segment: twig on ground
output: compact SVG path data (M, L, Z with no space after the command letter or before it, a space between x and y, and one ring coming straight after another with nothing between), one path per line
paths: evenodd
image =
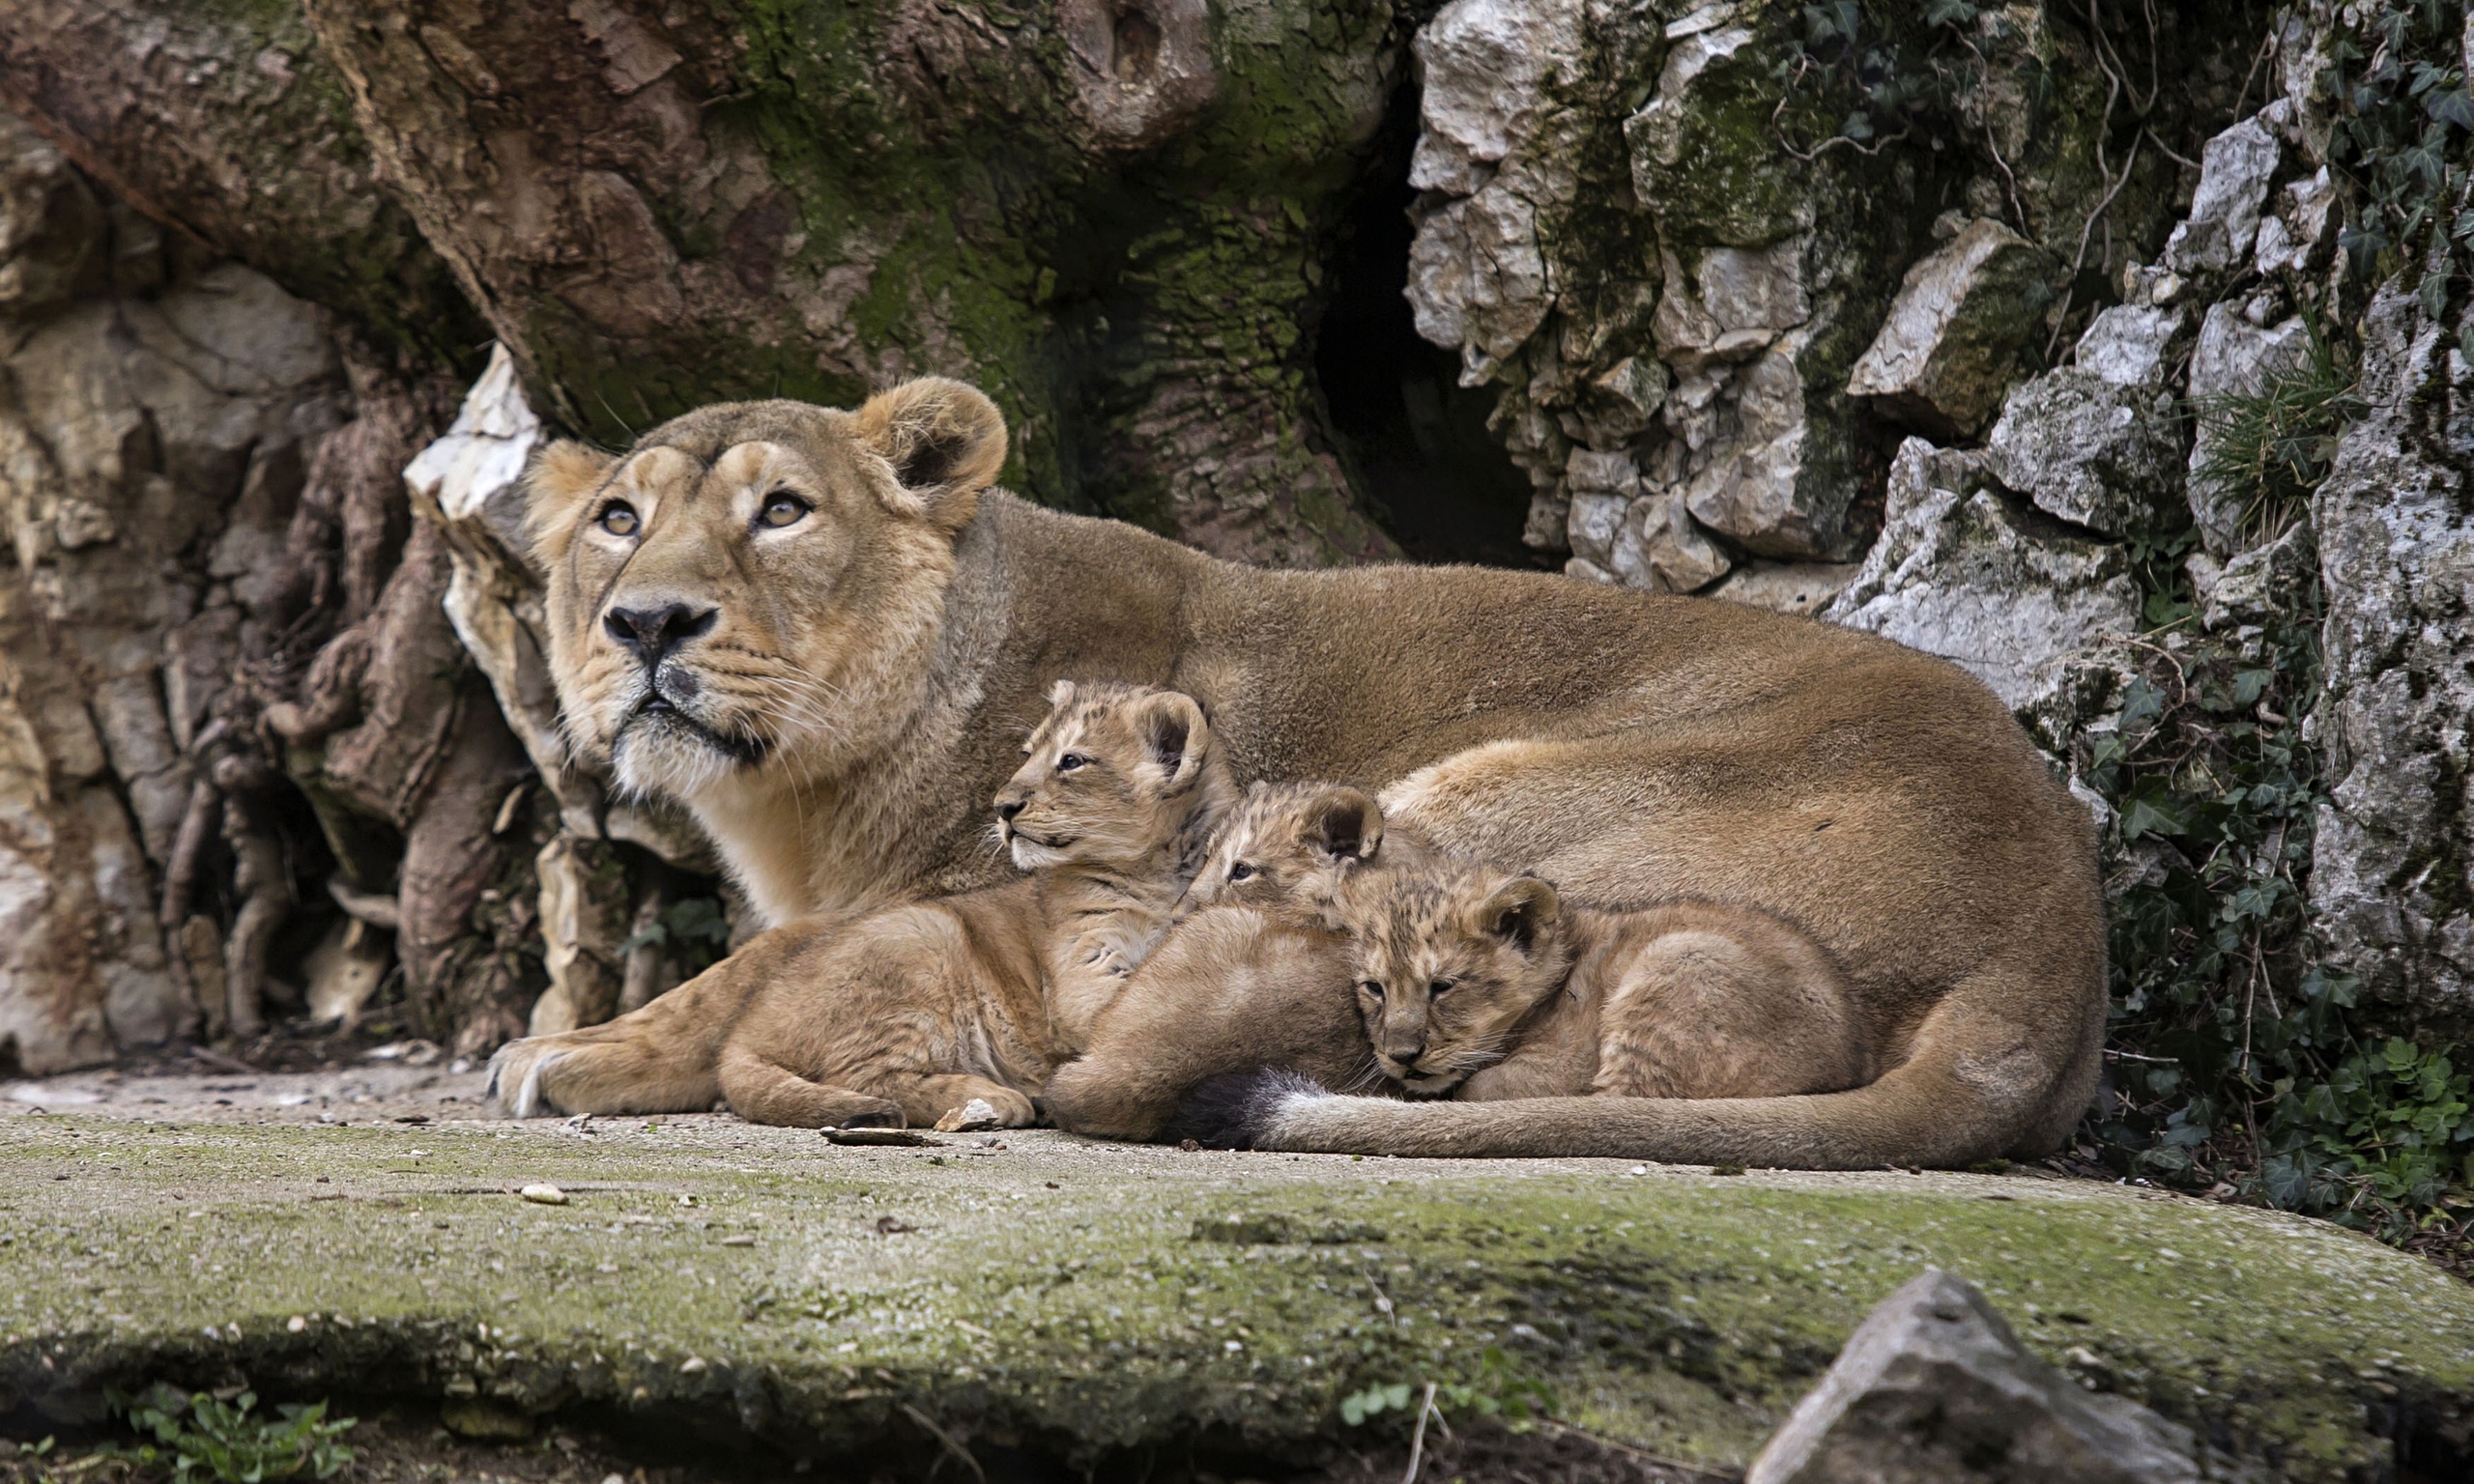
M1425 1384L1419 1415L1413 1435L1412 1449L1401 1484L1415 1484L1422 1468L1424 1440L1429 1416L1438 1415L1434 1405L1437 1384L1430 1381Z

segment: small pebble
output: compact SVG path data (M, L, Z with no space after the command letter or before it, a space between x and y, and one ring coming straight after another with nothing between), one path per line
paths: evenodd
M287 1331L293 1333L300 1333L306 1329L306 1321L303 1317L295 1315L289 1318L286 1323Z
M569 1197L557 1185L545 1184L524 1185L518 1193L524 1201L547 1205L566 1205Z
M719 1245L734 1247L754 1247L757 1243L757 1239L751 1235L734 1235L721 1239Z
M691 1356L679 1366L680 1373L684 1375L700 1374L708 1369L707 1363L700 1357Z

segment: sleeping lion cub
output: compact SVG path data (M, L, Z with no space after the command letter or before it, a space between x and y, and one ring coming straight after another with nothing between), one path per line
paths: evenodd
M762 935L703 975L640 1010L601 1026L510 1043L491 1063L491 1094L518 1118L544 1111L624 1113L703 1110L718 1097L749 1122L798 1127L930 1125L977 1101L973 1122L1021 1127L1037 1119L1030 1094L1079 1045L1094 1019L1163 935L1234 790L1198 704L1185 695L1142 687L1056 683L1050 714L1024 745L1025 762L994 799L998 836L1030 878L955 897L887 908L850 922L791 924Z
M1413 1097L1484 1100L1592 1096L1648 1099L1746 1099L1829 1093L1860 1085L1873 1076L1843 975L1806 933L1778 918L1748 909L1687 900L1625 911L1564 910L1552 886L1538 877L1461 861L1436 861L1368 878L1341 896L1341 916L1351 934L1357 1004L1381 1070Z
M1340 892L1369 871L1424 859L1428 849L1412 829L1387 830L1373 799L1338 784L1255 784L1230 813L1188 894L1184 918L1097 1020L1080 1057L1056 1070L1042 1098L1056 1126L1077 1133L1134 1140L1177 1136L1171 1117L1192 1090L1210 1079L1274 1066L1336 1090L1370 1086L1380 1079L1348 991L1352 962L1337 915Z

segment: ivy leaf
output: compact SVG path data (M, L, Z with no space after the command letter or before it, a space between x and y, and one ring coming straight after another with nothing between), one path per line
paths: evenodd
M2470 98L2465 88L2460 86L2442 90L2435 90L2424 95L2424 108L2431 118L2442 124L2462 128L2474 128L2474 98Z
M2190 827L2182 803L2161 779L2151 777L2142 781L2124 803L2121 813L2123 838L2128 842L2149 837L2179 836Z

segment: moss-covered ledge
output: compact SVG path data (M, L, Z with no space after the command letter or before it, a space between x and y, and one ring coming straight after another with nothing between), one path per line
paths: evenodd
M1931 1262L1980 1284L2039 1353L2306 1480L2384 1475L2394 1432L2474 1412L2474 1290L2417 1261L2324 1224L2117 1187L1986 1175L1737 1175L1588 1160L1488 1164L1173 1153L1016 1133L996 1152L961 1138L935 1150L860 1149L714 1118L523 1127L480 1123L366 1128L159 1124L20 1114L0 1123L0 1413L21 1428L99 1419L105 1384L248 1381L273 1395L429 1399L478 1424L557 1411L762 1438L791 1455L935 1449L934 1434L1088 1465L1142 1448L1194 1444L1304 1461L1344 1434L1338 1400L1373 1383L1475 1380L1489 1344L1554 1389L1568 1422L1676 1458L1740 1465L1876 1299ZM567 1205L535 1204L508 1192L535 1182L561 1186Z

